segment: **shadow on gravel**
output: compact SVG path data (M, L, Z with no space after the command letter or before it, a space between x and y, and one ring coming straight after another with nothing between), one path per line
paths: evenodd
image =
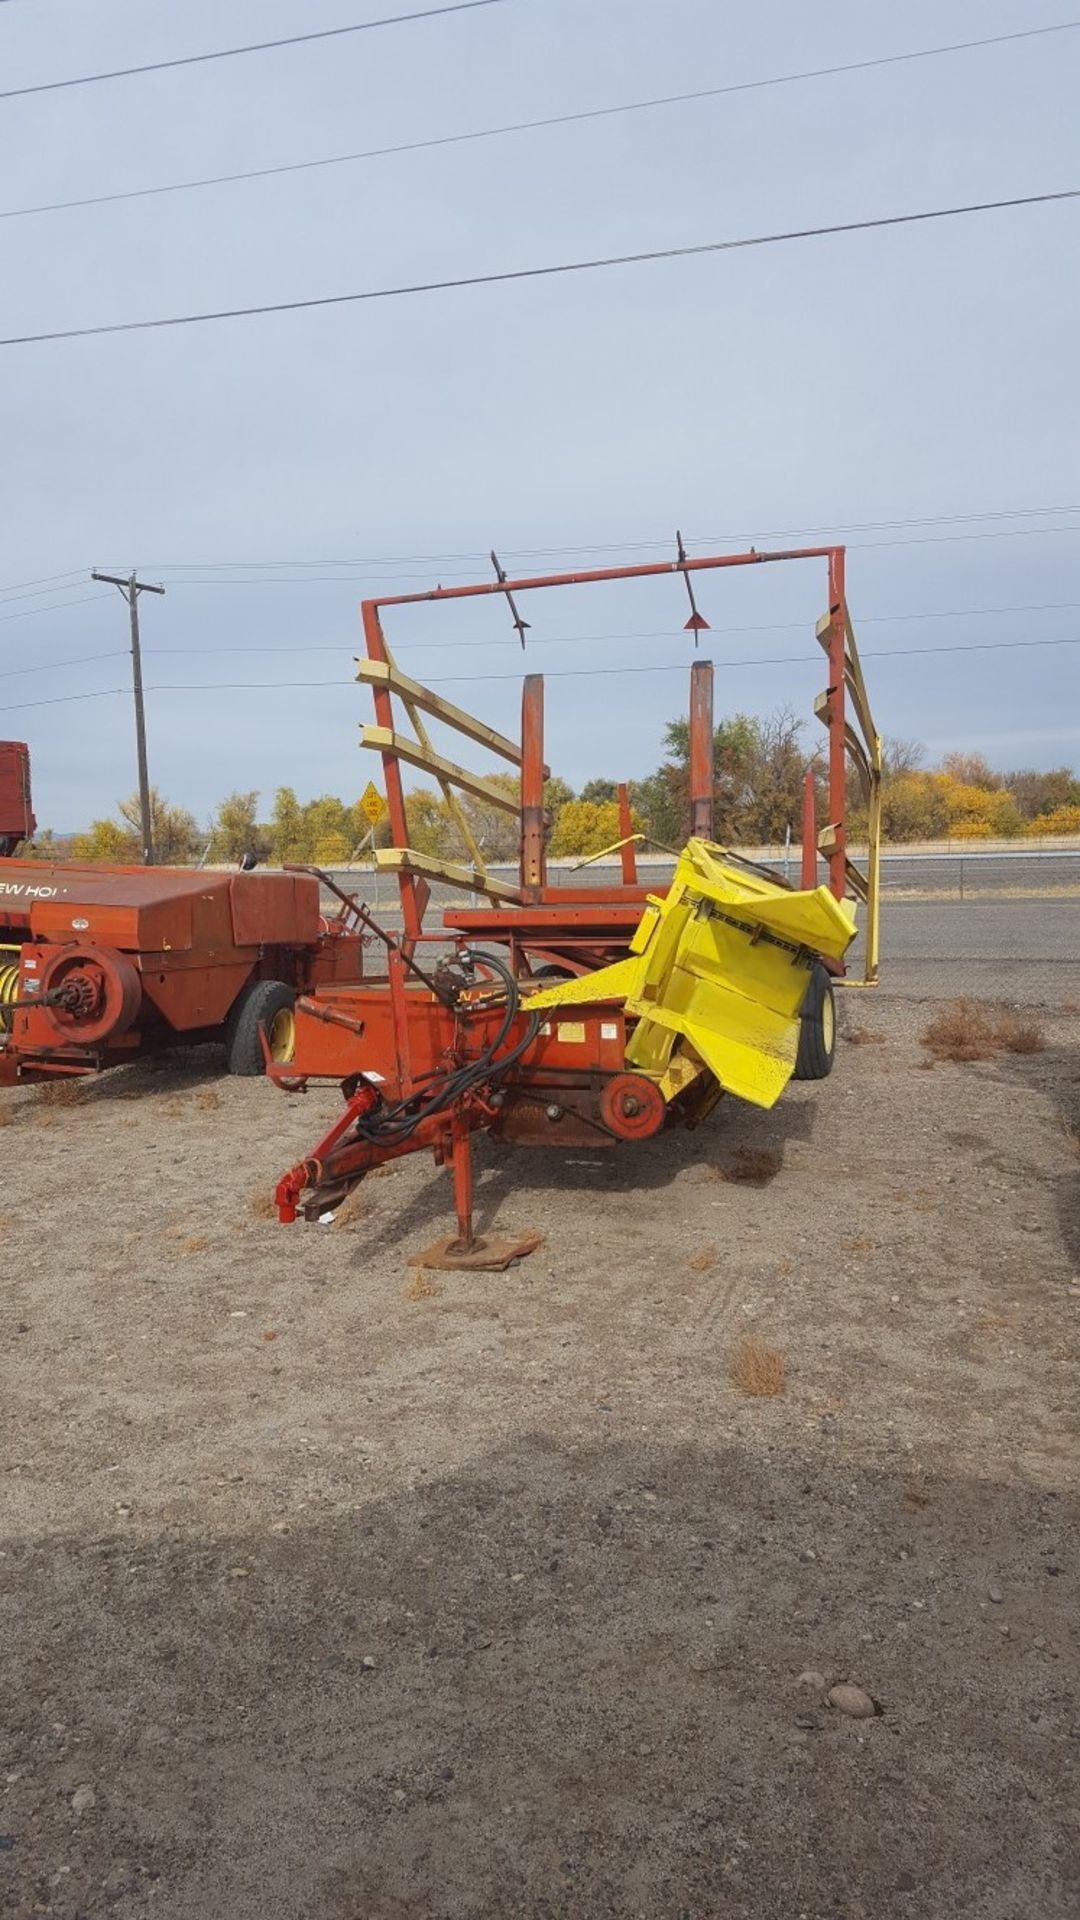
M731 1099L695 1131L676 1128L649 1141L593 1149L522 1146L481 1133L474 1136L473 1150L476 1185L474 1219L478 1234L523 1231L528 1225L530 1194L572 1198L595 1197L601 1204L622 1194L662 1192L692 1168L710 1169L744 1146L775 1154L780 1173L786 1144L810 1140L818 1117L815 1101L786 1098L768 1113ZM355 1264L365 1264L376 1254L399 1247L403 1237L422 1236L430 1227L433 1238L451 1229L454 1208L452 1178L448 1170L426 1183L403 1213L393 1208L383 1224L369 1224Z
M1080 1048L1058 1045L1031 1056L1005 1056L1000 1063L1001 1069L1028 1091L1052 1101L1060 1122L1063 1143L1075 1162L1073 1170L1054 1177L1055 1203L1061 1237L1076 1278L1080 1280Z
M578 1449L528 1437L442 1480L361 1507L342 1472L338 1505L286 1531L190 1538L111 1536L8 1541L0 1619L6 1674L0 1911L125 1920L500 1920L839 1916L854 1919L1062 1920L1078 1911L1077 1502L1051 1493L852 1467L823 1436L811 1455L725 1445L673 1452L619 1431L617 1405L606 1436ZM882 1709L869 1721L846 1720L795 1679L807 1667L862 1684ZM69 1803L78 1786L91 1786L97 1803L76 1816Z

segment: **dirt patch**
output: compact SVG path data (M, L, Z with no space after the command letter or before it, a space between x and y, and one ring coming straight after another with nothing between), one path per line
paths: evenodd
M736 1184L763 1186L772 1181L781 1170L782 1156L772 1149L748 1145L738 1145L734 1150L730 1158L714 1168L715 1177L720 1180Z
M277 1224L254 1205L340 1111L334 1091L288 1101L259 1082L214 1080L221 1104L198 1103L199 1074L128 1069L93 1085L83 1106L5 1133L5 1280L0 1295L0 1911L65 1920L513 1920L798 1920L1066 1920L1080 1904L1077 1715L1080 1601L1078 1019L1044 1011L1045 1050L920 1071L922 1032L938 1010L876 998L873 1017L888 1046L842 1045L831 1081L795 1086L770 1115L727 1101L701 1129L610 1152L478 1150L477 1217L482 1232L542 1231L544 1248L503 1275L408 1274L407 1256L451 1229L450 1180L421 1156L399 1161L347 1232ZM732 1354L755 1336L784 1356L785 1392L749 1397L730 1375ZM767 1187L706 1176L757 1152L776 1161ZM855 1721L827 1704L837 1681L863 1687L881 1711ZM15 1091L0 1108L28 1116L36 1096Z

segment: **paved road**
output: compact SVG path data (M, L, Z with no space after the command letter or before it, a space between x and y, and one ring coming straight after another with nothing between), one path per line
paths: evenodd
M885 895L925 895L966 900L977 895L1055 894L1074 893L1080 899L1080 853L1042 854L1031 848L1015 854L956 854L925 856L885 856L882 865L882 888ZM619 885L619 866L604 863L579 870L553 866L548 873L552 886ZM668 883L673 863L641 862L639 869L641 884L662 892ZM396 883L384 874L377 883L383 901L396 897ZM357 885L360 870L335 875L347 890ZM492 874L514 883L515 868L493 865ZM797 851L786 870L792 883L799 884ZM443 904L452 898L450 889L435 889L436 904ZM368 874L362 874L369 887L373 884Z

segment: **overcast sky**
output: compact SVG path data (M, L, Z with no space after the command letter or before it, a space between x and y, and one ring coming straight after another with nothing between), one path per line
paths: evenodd
M30 739L41 823L76 828L134 788L134 746L126 696L23 706L126 685L124 657L59 665L124 647L127 615L117 592L86 584L90 567L138 568L169 591L142 601L152 778L203 818L230 788L358 794L376 765L355 744L369 696L349 683L361 594L484 576L492 544L511 566L595 564L670 555L677 525L700 552L796 529L850 529L849 594L880 729L925 741L930 758L958 745L1007 765L1080 764L1080 646L877 658L876 650L1080 636L1078 202L559 278L169 330L2 349L4 563L0 572L0 734ZM313 296L796 228L1076 186L1080 31L507 137L0 223L4 335ZM1 103L2 210L425 139L1027 28L1069 16L1043 0L819 1L507 0L477 10L302 46ZM531 597L528 666L550 673L663 665L668 670L549 679L548 758L570 781L645 774L659 758L664 720L686 709L686 605L678 580ZM376 17L391 0L13 0L0 6L3 89ZM812 624L825 605L824 572L805 563L701 580L720 710L810 709L822 675ZM406 668L513 731L522 658L503 605L409 609L388 623ZM623 556L576 551L641 542Z

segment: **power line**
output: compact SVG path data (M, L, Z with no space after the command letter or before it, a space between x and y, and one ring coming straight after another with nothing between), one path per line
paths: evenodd
M688 545L720 545L776 538L791 539L814 535L876 531L993 520L1016 519L1080 512L1080 505L1071 504L1008 510L986 510L956 514L912 517L864 523L832 523L822 526L769 529L756 528L750 532L685 537ZM328 566L365 568L414 564L435 565L449 561L484 561L489 557L482 550L461 550L445 552L387 556L363 556L342 560L217 561L196 563L157 563L154 572L209 572L216 568L243 569L294 567L309 568ZM647 550L672 546L670 534L646 540L522 548L501 548L507 557L526 558Z
M861 523L830 523L823 526L770 529L687 537L688 546L721 546L772 539L790 539L825 535L1040 517L1080 511L1080 505L1056 505L905 518ZM434 565L447 561L483 561L487 555L476 549L430 554L362 557L348 560L218 561L191 563L160 563L149 570L158 573L209 572L218 569L266 569L268 585L273 583L274 574L268 570L288 567L311 569L324 566L372 568L412 563ZM648 551L670 545L670 536L646 540L512 549L503 548L507 556L526 558L628 551ZM21 590L55 582L57 592L65 591L64 582L82 581L87 570L84 566L68 572L0 586L0 601L18 599ZM81 601L57 602L52 611L85 603ZM1001 538L1027 529L1004 529ZM1066 528L1045 530L1051 532L1077 530ZM403 578L427 578L418 573ZM1000 611L1030 611L1025 607ZM350 584L360 584L347 575Z
M13 595L22 589L46 586L52 583L61 583L69 581L82 580L85 575L85 569L75 569L65 573L39 577L18 583L11 583L7 586L0 588L0 593L6 596Z
M251 655L261 657L277 654L306 657L316 654L355 653L355 641L326 644L305 645L159 647L148 650L148 657L178 657ZM860 614L857 623L860 630L870 624L890 623L1080 609L1080 603L1044 603L1027 606L934 610L879 616ZM564 635L530 634L529 648L559 645L579 645L681 639L685 630L681 628ZM462 640L455 637L440 641L417 641L395 642L395 651L425 651L503 650L516 643L506 639ZM710 623L709 632L715 636L792 631L809 632L809 622L801 621L720 626Z
M54 605L23 610L18 613L0 615L0 621L7 622L62 611L109 597L101 594L94 594L72 601L59 602Z
M1080 27L1080 21L1075 20L1031 29L846 63L543 117L328 156L4 210L0 210L0 220L34 216L239 183L493 139L664 108L885 67L1069 31Z
M80 701L111 697L126 692L121 688L114 688L85 693L34 700L0 707L0 712L16 712L38 707L72 703Z
M670 260L879 229L892 228L981 213L1072 200L1080 196L1076 188L867 219L696 244L438 280L244 307L62 329L0 339L1 347L148 330L350 304L466 288L532 280L601 269Z
M307 678L296 681L217 682L201 683L164 683L145 687L145 693L272 692L283 690L317 691L357 686L355 678L315 681ZM1080 645L1080 635L1051 639L973 643L942 647L871 650L862 650L862 659L877 658L933 657L987 651L1026 650L1035 648ZM559 670L549 673L545 678L598 677L633 674L685 673L687 661L651 665ZM813 657L804 652L796 656L776 656L715 662L718 670L750 668L766 666L814 665ZM125 692L122 688L96 691L0 706L0 712L15 712L31 708L108 697ZM442 676L427 683L433 686L498 681L520 681L521 673Z
M134 66L0 91L0 100L26 96L210 62L216 60L340 37L345 35L433 18L497 4L503 4L505 0L452 0L449 4L318 31Z
M159 646L146 650L146 658L211 656L215 657L332 654L354 652L354 642L344 642L330 645L165 647ZM935 610L878 616L859 615L859 627L872 624L1066 610L1078 610L1080 603L1039 603L1028 606ZM529 647L682 639L683 629L673 629L553 636L532 636ZM57 671L105 659L126 657L122 651L114 650L0 671L0 679ZM505 650L506 640L454 641L405 643L407 650ZM710 632L715 636L807 630L807 621L711 627Z
M85 572L80 579L77 577L25 591L4 591L0 600L0 605L5 605L22 600L43 598L48 595L72 590L76 585L85 583Z
M107 659L126 657L119 649L85 656L80 656L67 660L17 668L0 670L0 679L29 675L45 672L60 671L76 665ZM106 596L93 596L100 599Z
M173 579L168 582L173 587L259 586L264 587L299 584L346 584L354 588L366 585L378 587L403 582L427 581L431 576L426 573L368 575L324 574L311 572L303 576L292 577L269 573L252 577ZM845 542L848 552L975 540L980 541L1015 537L1030 537L1080 533L1080 524L1056 527L1031 527L1000 529L989 532L969 532L947 535L921 536L911 539ZM474 579L474 569L449 571L439 570L440 582L455 579ZM694 546L731 544L718 537L714 542L695 540ZM659 542L643 543L651 548L663 544ZM154 570L168 574L170 568L159 568ZM603 551L603 549L582 549L579 551Z

